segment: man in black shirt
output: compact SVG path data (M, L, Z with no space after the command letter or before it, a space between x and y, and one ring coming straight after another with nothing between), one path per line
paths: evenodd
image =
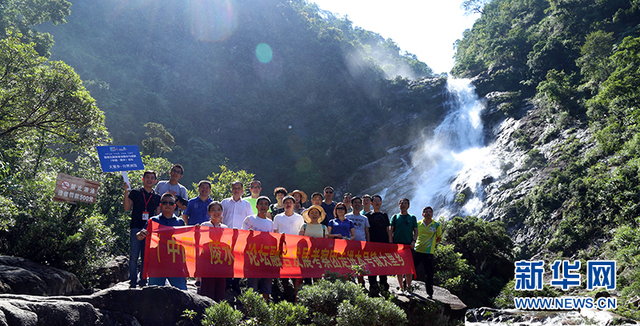
M371 242L392 243L392 235L390 231L390 222L387 214L381 212L382 199L380 195L373 195L371 202L373 210L365 213L365 216L368 218L370 226L369 231ZM380 283L378 286L377 276L369 276L370 292L372 296L376 296L381 286L383 291L388 292L389 288L386 275L379 275Z
M125 211L132 210L130 225L130 252L129 267L130 287L135 288L138 282L138 258L141 257L140 278L140 286L146 285L146 279L142 279L142 267L144 263L144 240L138 240L136 234L144 227L150 216L155 216L160 214L160 196L152 189L157 181L157 176L155 172L149 170L144 172L143 177L143 187L129 191L129 185L125 182L123 186L125 191L124 194L123 206Z

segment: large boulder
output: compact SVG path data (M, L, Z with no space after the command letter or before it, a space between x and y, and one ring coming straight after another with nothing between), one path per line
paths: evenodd
M96 272L98 281L95 287L101 289L105 289L113 286L121 282L129 280L129 258L124 256L117 256L107 263L105 267L100 267Z
M126 281L114 287L89 295L62 297L45 297L22 295L4 294L0 295L0 325L124 325L175 325L180 322L183 311L187 309L192 310L198 313L198 319L204 315L205 309L215 303L210 299L188 291L184 291L168 286L152 286L141 289L129 289ZM199 323L199 319L194 322Z
M0 325L96 325L102 317L100 312L88 303L72 301L63 297L41 297L25 295L10 295L5 294L0 296Z
M207 308L213 305L214 301L207 297L203 296L187 291L183 291L173 287L167 286L150 286L139 289L129 289L126 282L124 282L113 288L103 290L88 296L77 296L71 298L77 302L85 302L102 311L134 316L141 325L176 325L181 318L182 313L187 309L197 312L198 316L202 316Z
M55 268L33 262L23 258L8 256L0 256L0 293L24 294L37 295L68 295L81 293L85 290L78 279L74 274Z

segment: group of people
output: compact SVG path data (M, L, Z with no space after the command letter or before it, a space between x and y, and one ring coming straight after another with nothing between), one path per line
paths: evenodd
M333 202L334 190L330 185L324 188L323 193L315 192L311 195L311 204L306 207L307 195L304 191L296 190L290 193L283 187L274 189L275 203L268 196L261 196L262 186L259 180L250 181L250 197L242 198L245 191L242 181L231 182L232 197L217 201L210 198L211 182L203 180L198 183L198 196L188 200L187 189L177 181L183 176L184 170L180 164L176 164L170 169L170 180L157 182L157 174L153 171L144 171L142 188L130 190L128 184L124 183L124 196L123 205L126 212L132 209L130 227L130 287L145 286L148 281L142 277L142 263L138 269L138 259L144 259L144 239L148 234L146 227L149 220L168 226L197 225L280 233L314 237L402 244L412 246L415 265L424 264L427 295L433 297L433 255L436 244L441 241L442 231L440 224L433 220L433 208L425 207L422 212L423 219L419 220L408 212L410 205L409 199L404 198L399 201L400 213L389 218L387 214L381 211L382 197L378 195L354 196L350 193L345 193L341 202ZM225 300L225 288L230 287L239 293L239 279L203 278L197 280L201 294L206 295L217 301ZM268 302L272 287L272 278L247 279L249 286L263 294ZM164 285L168 281L171 285L183 290L187 288L186 279L182 277L149 277L149 285ZM386 275L369 276L370 291L390 291ZM398 275L399 291L404 292L410 290L412 274ZM293 279L295 292L302 283L302 279ZM359 277L358 282L364 287L364 277Z

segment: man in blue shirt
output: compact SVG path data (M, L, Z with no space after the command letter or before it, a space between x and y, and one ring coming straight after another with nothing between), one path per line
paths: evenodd
M183 213L182 218L187 225L193 225L200 224L206 221L210 220L207 210L208 205L213 201L209 196L211 192L211 182L207 180L203 180L198 183L199 196L190 200L189 201L187 207Z

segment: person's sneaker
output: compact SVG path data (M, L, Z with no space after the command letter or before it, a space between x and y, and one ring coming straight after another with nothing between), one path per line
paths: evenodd
M136 288L136 284L134 283L130 283L129 288L131 289L135 289Z

